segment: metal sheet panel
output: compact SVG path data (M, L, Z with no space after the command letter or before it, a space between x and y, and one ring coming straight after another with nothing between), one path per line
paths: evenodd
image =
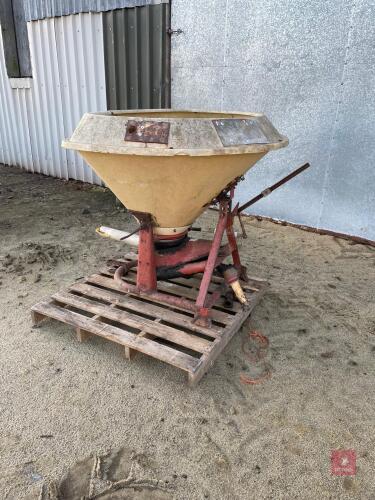
M100 180L84 162L75 153L61 149L61 140L70 136L81 117L86 111L103 111L107 109L106 98L102 26L102 14L92 14L88 13L28 23L28 31L33 68L33 77L30 88L12 89L6 71L3 53L2 41L0 37L0 161L6 164L17 165L29 170L64 178L70 178L101 184Z
M12 89L9 82L4 59L2 37L0 37L0 159L3 163L21 166L30 170L33 168L33 161L31 152L30 139L27 123L27 101L29 89Z
M258 120L254 119L232 119L230 120L213 120L213 123L222 143L224 147L233 146L237 146L247 144L266 144L271 143L261 128Z
M238 186L237 194L241 204L287 174L296 166L309 160L312 168L251 208L251 212L301 224L354 234L369 239L375 239L374 150L375 123L372 116L375 104L374 0L332 2L287 0L189 0L172 0L172 28L183 30L184 35L172 37L172 108L263 111L290 140L290 147L268 155L246 175L246 180Z
M31 23L30 28L30 42L35 68L35 79L32 90L31 99L35 105L31 117L35 117L36 124L29 125L37 127L38 134L36 138L38 143L38 136L42 139L41 150L36 162L43 173L61 177L68 178L66 155L65 151L58 147L59 139L64 136L63 119L62 121L63 107L59 85L59 71L57 49L55 41L55 22L47 21Z
M169 3L169 0L51 0L47 1L43 0L25 0L25 5L26 19L29 21L34 20L38 20L46 18L63 16L80 13L95 12L103 12L116 9L129 8L148 5L154 5L164 3Z
M170 21L170 6L166 4L118 10L103 13L103 23L108 109L129 109L166 108L170 106L170 89L169 56L170 37L167 33Z
M61 93L61 99L63 103L69 103L62 114L65 138L70 137L84 113L90 111L103 111L107 109L105 81L102 23L102 15L89 13L58 18L54 20L58 58ZM96 183L101 183L99 178L75 152L65 149L70 177Z

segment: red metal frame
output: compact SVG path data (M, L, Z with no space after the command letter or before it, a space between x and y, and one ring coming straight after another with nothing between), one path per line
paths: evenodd
M206 326L210 326L210 310L221 296L222 290L217 290L209 295L209 288L215 268L221 264L227 256L232 255L234 267L230 274L240 276L245 275L244 268L241 264L237 243L233 227L233 221L238 209L238 204L232 211L232 204L235 182L217 197L215 201L219 204L219 218L213 240L189 240L175 249L169 248L162 250L155 249L155 243L153 231L153 221L151 215L138 213L134 214L141 222L139 237L136 286L126 282L121 278L130 269L128 265L120 266L116 271L114 277L124 290L134 294L151 295L155 299L173 306L179 307L195 312L194 322ZM157 291L157 277L159 270L175 270L180 276L188 276L199 273L203 274L197 298L195 304L186 299ZM227 232L228 244L222 245L223 233ZM133 261L130 267L135 266Z
M246 237L246 232L240 217L241 212L248 207L309 167L309 164L305 164L242 206L237 205L232 209L235 185L243 178L237 178L222 191L211 203L219 204L219 217L213 241L203 240L183 240L174 248L155 249L155 240L160 242L163 237L154 237L153 230L153 220L150 214L139 212L132 213L140 222L140 237L138 249L138 262L132 261L122 265L116 270L114 277L116 281L124 290L134 294L151 294L155 299L168 304L195 312L194 321L205 326L210 325L210 310L222 294L222 290L217 290L209 295L209 287L215 269L222 264L227 256L232 255L233 266L223 265L218 270L224 278L227 286L234 283L239 279L247 281L246 267L242 266L238 249L236 237L233 228L234 217L238 216L244 237ZM198 273L203 273L198 295L195 304L186 299L157 291L157 275L162 279L178 276L190 276ZM122 276L137 264L137 284L135 285L123 281ZM228 244L222 246L222 239L225 231L227 235ZM185 236L179 234L165 239L170 240L174 238L180 239Z
M237 242L233 228L233 220L234 218L233 213L236 213L237 207L238 209L238 204L237 204L233 211L234 212L231 212L227 219L226 231L229 244L230 244L232 251L233 264L239 272L241 268L241 264L240 257L238 249Z
M114 279L120 286L122 290L129 293L137 295L143 295L147 296L152 295L152 298L156 300L167 304L176 307L180 307L187 310L194 312L196 311L195 304L188 300L180 297L175 296L160 292L156 290L146 291L140 290L137 285L134 285L130 283L123 281L122 276L123 278L125 266L119 266L116 270L114 275Z
M210 251L212 243L212 241L200 239L195 241L190 240L175 250L169 249L164 253L155 251L155 259L156 267L166 267L164 266L173 267L185 263L189 263L206 258Z
M157 286L155 252L154 248L153 229L151 223L140 229L138 251L137 281L137 288L144 292L151 292L156 290Z
M207 302L208 289L211 281L217 258L220 248L224 232L227 226L228 220L228 211L230 210L229 201L224 197L220 202L220 211L219 218L211 248L207 261L196 301L197 312L195 320L199 324L206 326L209 322L209 308Z
M205 270L207 264L207 260L202 261L190 263L185 265L178 270L182 275L190 276L194 274L203 273ZM224 261L224 260L230 253L229 246L225 247L229 249L222 252L221 249L215 263L215 268Z

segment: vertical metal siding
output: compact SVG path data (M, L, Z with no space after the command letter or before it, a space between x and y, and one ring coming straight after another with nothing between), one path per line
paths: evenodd
M83 114L88 111L102 111L107 109L106 98L102 25L102 14L87 13L28 23L28 27L33 75L30 88L20 89L12 89L6 71L3 54L2 38L0 36L0 161L6 164L17 165L29 170L59 177L76 179L101 184L100 180L84 162L72 151L63 150L60 145L63 138L70 136Z
M35 74L32 91L31 98L35 98L36 107L37 129L42 138L43 147L38 162L43 173L50 173L54 176L68 178L66 156L65 151L58 147L59 139L64 136L64 132L62 120L63 107L59 87L59 74L57 60L57 49L55 41L55 24L53 20L30 23L31 37L30 35L31 50L34 55L35 67ZM68 103L63 103L68 107Z
M167 33L170 17L170 4L161 4L110 11L103 13L103 26L108 109L166 108L170 106L169 44L171 39Z
M107 110L105 83L103 39L101 14L94 14L90 13L59 18L55 20L56 43L58 48L58 61L60 77L60 90L63 103L71 103L66 108L62 116L64 125L65 137L70 137L84 112ZM69 150L65 150L70 177L90 182L100 183L100 180L75 152Z
M28 89L11 89L8 78L3 55L3 50L2 39L0 36L0 48L1 52L0 63L0 123L1 127L0 134L0 147L1 159L4 163L22 166L28 169L32 170L33 161L31 152L30 139L27 124L27 106L26 101ZM1 84L6 81L8 85Z

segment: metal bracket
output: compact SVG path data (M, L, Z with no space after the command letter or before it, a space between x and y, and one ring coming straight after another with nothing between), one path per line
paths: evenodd
M166 30L167 34L172 35L177 35L177 36L185 32L181 29L174 30L170 27Z

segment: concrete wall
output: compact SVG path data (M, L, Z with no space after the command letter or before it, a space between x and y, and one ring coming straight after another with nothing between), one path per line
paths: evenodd
M203 2L199 0L172 0L172 28L185 31L172 39L172 107L178 107L265 112L277 128L291 140L288 148L271 153L250 171L238 191L240 201L244 201L307 160L312 163L311 169L253 207L251 212L293 222L359 236L375 240L375 121L373 117L375 109L375 4L373 0L341 0L325 2L321 0L212 0Z

